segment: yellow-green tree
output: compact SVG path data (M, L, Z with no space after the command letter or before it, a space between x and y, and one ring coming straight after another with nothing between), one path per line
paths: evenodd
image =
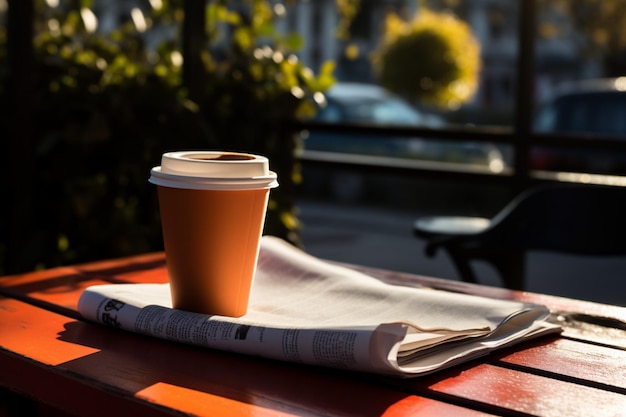
M386 19L385 29L383 38L373 60L375 70L381 85L411 100L417 100L423 103L449 109L455 109L472 98L477 89L479 72L481 67L480 46L474 37L470 27L464 22L449 13L438 13L422 8L411 21L403 20L395 14L389 14Z

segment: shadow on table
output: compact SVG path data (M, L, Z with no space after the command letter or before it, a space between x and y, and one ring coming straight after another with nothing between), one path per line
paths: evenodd
M61 341L97 348L101 351L61 364L63 368L116 387L152 401L157 400L175 406L203 407L203 405L180 401L180 390L170 390L166 386L174 386L196 391L195 395L188 398L202 400L204 395L216 396L273 410L290 412L306 410L312 414L335 414L361 416L380 416L393 407L401 405L417 410L435 406L443 410L455 406L424 398L386 386L385 378L344 371L281 362L181 344L120 331L85 322L69 322L58 336Z

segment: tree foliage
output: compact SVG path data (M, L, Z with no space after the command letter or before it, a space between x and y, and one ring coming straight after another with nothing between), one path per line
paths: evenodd
M481 66L480 53L480 46L473 36L470 27L459 19L448 13L437 13L422 8L411 21L405 21L393 13L387 16L384 36L374 58L375 69L381 84L390 90L406 97L428 104L454 109L471 99L477 88L479 71Z
M99 9L89 0L60 0L58 7L50 7L42 0L37 0L33 118L37 123L33 130L37 171L35 180L33 229L24 270L162 249L158 211L154 189L147 182L150 168L158 164L162 153L167 150L221 148L259 153L268 156L281 184L271 195L265 232L298 242L298 223L293 200L293 187L299 180L298 167L294 160L295 137L286 133L285 127L298 116L310 114L314 95L334 83L332 63L328 63L316 74L297 59L295 53L304 41L295 33L280 33L275 26L291 2L278 3L266 0L212 1L206 7L206 32L208 41L202 60L206 77L199 99L193 102L182 80L182 57L179 38L164 39L156 45L149 45L149 34L158 30L180 32L182 0L152 1L153 9L143 11L144 28L130 18L108 33L95 31L92 18ZM359 0L342 0L342 17L350 18L350 6ZM8 243L4 240L0 245L0 258ZM0 62L0 76L7 77L4 67ZM8 123L0 114L0 128Z

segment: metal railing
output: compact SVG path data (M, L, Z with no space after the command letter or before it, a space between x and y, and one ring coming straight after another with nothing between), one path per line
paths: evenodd
M605 185L626 186L626 176L586 173L570 173L532 170L530 164L530 151L537 146L554 146L564 150L571 149L599 150L620 152L626 154L626 141L621 138L609 135L574 133L565 134L528 132L523 134L513 128L499 127L438 128L388 127L341 124L304 123L293 126L293 129L372 136L389 137L415 137L433 139L444 141L483 142L509 146L513 151L513 164L500 172L494 172L484 167L466 164L451 164L413 160L409 162L395 158L356 156L326 152L304 151L297 156L305 163L330 166L345 165L354 170L364 171L393 172L408 176L435 177L445 179L488 182L509 185L512 191L516 192L540 181L560 181L594 183Z

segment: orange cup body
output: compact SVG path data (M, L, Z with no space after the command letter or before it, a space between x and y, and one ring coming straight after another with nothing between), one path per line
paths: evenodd
M173 307L179 309L200 313L240 317L247 312L250 293L256 267L270 189L240 190L202 190L182 189L158 186L158 192L165 252Z

